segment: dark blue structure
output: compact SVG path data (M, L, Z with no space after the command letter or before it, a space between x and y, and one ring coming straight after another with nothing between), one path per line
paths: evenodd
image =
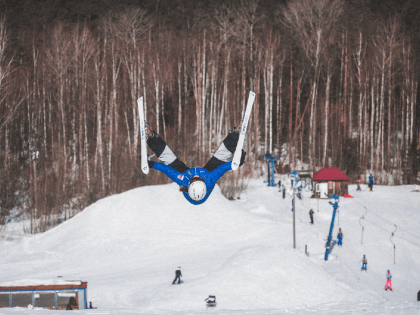
M267 161L268 177L267 181L269 186L275 187L276 185L274 181L274 175L275 171L274 164L275 161L281 159L279 158L274 158L272 154L264 154L264 159L268 160Z
M339 207L338 204L339 196L337 195L334 195L329 197L333 197L331 198L335 199L335 203L331 202L328 202L334 207L332 219L329 232L328 238L326 246L326 250L324 260L327 262L330 249L329 248L331 243L333 227L334 227L335 216L338 208Z

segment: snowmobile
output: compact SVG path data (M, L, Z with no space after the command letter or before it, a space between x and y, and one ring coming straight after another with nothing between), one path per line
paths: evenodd
M216 302L216 297L212 295L208 295L210 296L206 299L205 298L206 306L207 308L214 307L216 307L217 303Z

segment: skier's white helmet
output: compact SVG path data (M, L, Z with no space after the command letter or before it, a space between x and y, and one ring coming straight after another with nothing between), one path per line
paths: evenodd
M197 175L190 178L190 184L188 189L188 193L191 199L195 201L199 201L203 199L205 196L207 192L206 184L205 184L203 179Z

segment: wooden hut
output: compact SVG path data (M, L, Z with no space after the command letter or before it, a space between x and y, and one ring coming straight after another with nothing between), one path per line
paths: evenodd
M87 308L87 282L68 280L50 280L40 281L26 280L27 283L11 284L0 286L0 308L9 308L13 307L32 308L36 307L54 310L62 310L71 309L75 310Z
M328 195L341 195L348 194L348 185L351 179L338 168L323 168L317 172L313 174L314 194L315 198L328 198Z

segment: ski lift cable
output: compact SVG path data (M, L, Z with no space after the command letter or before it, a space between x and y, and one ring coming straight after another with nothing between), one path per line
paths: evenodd
M365 216L367 212L367 208L365 206L365 212L363 216L359 219L359 224L361 225L362 229L361 240L361 244L363 244L363 237L364 227L361 223L361 220L364 219L364 215Z
M361 220L366 218L363 217L367 214L367 208L365 207L364 206L365 210L365 214L364 212L363 216L361 216L359 220L359 224L360 224L363 229L365 227L361 224Z
M392 238L393 237L395 232L396 232L397 228L396 224L395 226L395 230L396 231L392 232L390 239L392 244L393 244L394 252L394 264L396 263L395 259L396 245L393 243Z
M391 242L394 246L395 248L395 245L393 241L392 242L392 237L394 237L394 233L396 232L397 228L397 225L393 225L395 226L395 229L393 233L392 231L390 239Z
M413 242L401 236L395 235L393 236L396 238L398 238L410 243L414 245L419 247L420 249L420 244ZM365 219L366 221L384 231L388 233L390 233L391 232L386 229L382 227L367 219Z
M395 224L385 219L373 211L371 210L370 209L369 213L374 215L376 216L385 222L389 224L394 226ZM420 240L420 237L400 227L399 226L399 230L400 230ZM353 199L352 200L360 206L365 208L367 207L363 206L359 203Z
M364 218L364 220L388 233L393 233L388 230L368 219ZM414 242L407 239L403 237L398 235L394 235L394 237L401 239L416 246L420 247L420 244ZM414 235L411 233L406 231L406 230L399 228L400 230L405 232L415 237L420 239L418 236ZM359 216L361 215L357 213L353 210L350 211ZM383 220L387 222L389 221L385 220ZM381 217L377 215L379 217L382 219ZM371 213L372 211L368 212ZM396 226L395 224L392 225ZM396 229L394 232L395 233Z

